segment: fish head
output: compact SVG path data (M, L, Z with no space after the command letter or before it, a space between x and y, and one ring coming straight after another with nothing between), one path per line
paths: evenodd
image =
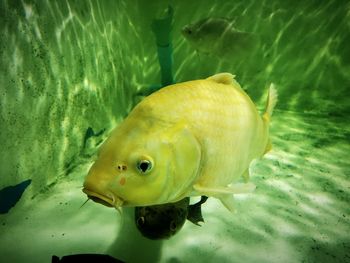
M181 32L185 39L196 49L202 51L208 44L208 34L202 29L202 25L198 24L199 23L195 23L193 24L189 24L184 26L181 30Z
M193 24L187 24L189 25L185 25L181 30L182 35L186 38L184 39L186 39L191 42L195 42L197 38L196 35L197 35L197 31Z
M145 132L134 127L133 130L125 129L117 129L106 141L102 146L98 159L92 166L85 180L83 192L87 194L90 199L108 206L116 207L125 206L146 206L167 203L176 201L182 198L199 166L200 152L199 147L193 137L187 134L177 134L177 136L171 135L169 138L169 133L149 130Z
M181 32L184 37L196 50L207 53L210 53L210 49L212 48L213 42L211 38L213 38L211 33L206 31L205 28L205 24L203 25L204 22L199 22L201 23L189 24L183 27Z

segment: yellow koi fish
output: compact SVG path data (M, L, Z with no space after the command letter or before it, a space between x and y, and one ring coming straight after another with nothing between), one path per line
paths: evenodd
M243 177L247 183L249 176L249 166L252 160L263 156L271 147L269 136L269 124L271 115L277 101L277 93L273 86L270 86L265 114L261 117L252 101L235 80L233 74L221 73L205 79L190 81L167 86L147 97L136 106L127 117L111 134L101 147L97 161L93 164L85 180L83 192L91 199L102 204L118 208L122 206L146 206L176 202L188 196L208 196L218 198L229 210L233 211L233 194L252 192L256 187L250 183L233 184Z

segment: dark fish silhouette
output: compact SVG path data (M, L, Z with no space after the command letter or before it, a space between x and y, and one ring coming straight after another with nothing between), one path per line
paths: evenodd
M30 184L32 180L28 180L24 181L14 186L9 186L4 188L0 190L0 214L4 214L8 212L11 208L15 206L16 204L20 199L23 193Z
M204 222L201 211L201 205L209 198L203 195L198 203L191 205L189 203L189 197L183 199L177 202L173 203L159 205L140 207L135 207L135 222L138 229L142 235L150 239L164 239L169 238L177 233L182 227L187 219L193 223L199 226L199 222Z
M108 255L102 254L77 254L75 255L71 255L63 256L61 259L57 256L53 255L52 258L52 263L68 263L85 262L89 262L108 263L122 263L124 262Z
M87 129L83 140L83 148L85 148L87 143L88 139L92 137L97 137L101 135L102 135L105 130L105 129L100 130L99 132L95 133L91 127L87 127L89 128Z
M192 223L197 225L200 226L199 222L204 222L204 221L201 210L201 205L205 203L207 201L208 197L206 196L201 196L201 200L198 202L192 205L189 205L188 208L188 212L187 219L192 222Z

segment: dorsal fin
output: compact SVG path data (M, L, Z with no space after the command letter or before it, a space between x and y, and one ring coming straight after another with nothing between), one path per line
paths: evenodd
M233 75L229 73L219 73L207 78L207 80L211 80L216 82L219 83L228 85L232 85L234 82L235 75Z

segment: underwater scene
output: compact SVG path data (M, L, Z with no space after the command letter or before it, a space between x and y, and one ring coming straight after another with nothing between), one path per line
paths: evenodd
M350 2L344 0L272 1L234 0L197 1L177 0L61 0L0 0L0 262L306 262L350 262Z

